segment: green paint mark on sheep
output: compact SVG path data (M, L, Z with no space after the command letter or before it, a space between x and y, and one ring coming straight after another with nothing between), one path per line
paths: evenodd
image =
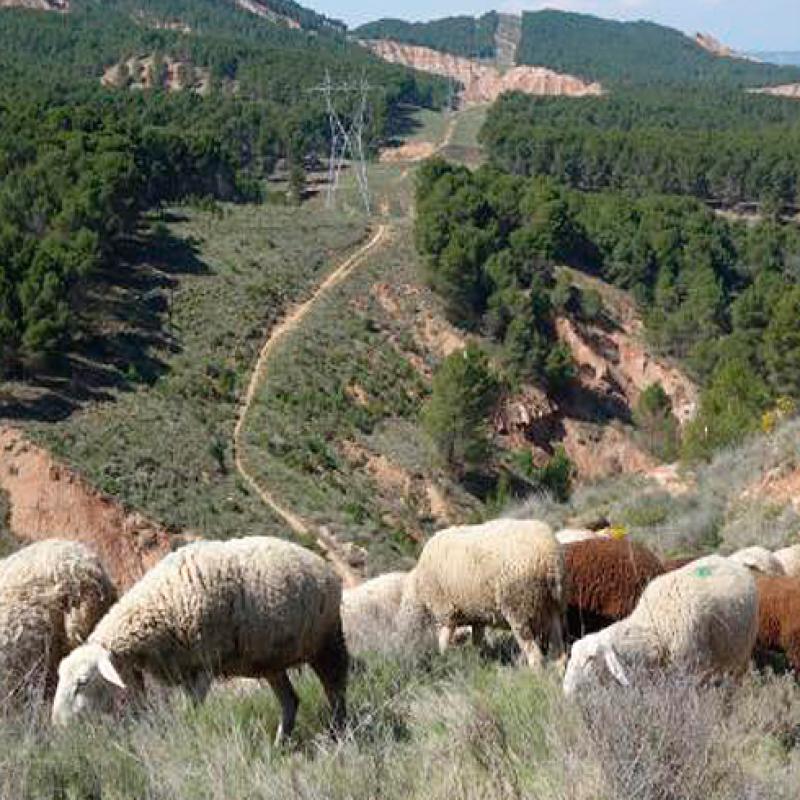
M708 577L712 574L712 568L708 566L700 566L695 569L695 574L699 577L703 578Z

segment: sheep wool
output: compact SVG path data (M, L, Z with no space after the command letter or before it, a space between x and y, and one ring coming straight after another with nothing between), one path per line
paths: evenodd
M568 637L573 640L601 629L629 615L634 609L647 585L664 571L661 561L646 547L628 539L616 540L610 538L579 541L564 547L567 582L567 623Z
M800 545L793 545L776 551L772 554L782 566L785 574L790 577L800 578Z
M650 583L630 616L599 632L583 638L573 647L564 682L565 694L572 695L609 674L624 686L627 682L625 665L637 664L649 668L675 666L696 672L705 678L722 674L740 674L746 669L755 644L758 627L758 597L754 579L746 567L719 556L708 556L679 569L656 578Z
M184 686L198 701L203 699L213 676L265 677L282 704L283 720L277 738L290 735L298 702L285 670L308 662L319 677L334 710L334 723L338 726L344 722L344 696L348 661L340 618L341 581L324 559L298 545L270 537L252 537L237 540L191 543L168 556L139 581L102 619L84 647L77 650L59 667L59 683L53 714L55 721L66 722L77 713L109 704L97 686L125 685L121 675L148 672L164 682ZM71 699L76 684L85 685L94 677L94 684L76 704Z
M398 632L398 615L409 572L393 572L378 576L354 588L343 591L341 612L345 638L349 652L354 655L369 651L390 651L402 645Z
M96 555L83 545L75 542L58 540L43 540L22 549L0 562L0 686L5 695L18 696L31 691L42 691L49 696L55 690L58 663L67 654L86 640L97 622L116 599L116 590Z
M756 649L756 659L761 664L769 663L771 654L778 652L783 653L790 668L800 678L800 579L782 576L755 576L759 598L759 622Z
M588 529L562 529L555 533L556 538L561 545L568 545L579 542L586 541L606 540L611 539L610 535L603 531L596 531Z
M730 559L745 566L756 573L767 575L785 575L784 567L781 562L775 555L765 548L760 546L753 546L738 551L729 557Z
M539 666L542 656L537 640L556 657L561 656L563 645L563 617L565 605L564 566L561 548L549 527L538 521L500 519L480 525L451 528L440 532L427 542L409 579L403 602L405 608L414 605L434 620L440 629L440 649L446 649L457 626L473 625L473 640L479 640L484 626L510 626L530 666Z

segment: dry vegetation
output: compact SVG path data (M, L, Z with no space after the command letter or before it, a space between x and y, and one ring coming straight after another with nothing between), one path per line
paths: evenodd
M724 554L751 545L761 545L773 550L797 542L800 535L800 512L792 486L800 471L800 420L792 420L768 434L753 436L742 445L719 452L710 463L678 474L676 490L669 491L646 477L621 477L578 488L567 504L559 504L544 496L532 497L508 511L510 515L548 519L556 527L581 525L603 517L614 525L619 525L664 556L692 555L719 549Z
M322 694L309 674L295 680L302 700L296 739L282 751L271 747L269 733L277 722L278 709L269 692L247 685L218 688L203 707L193 709L182 696L157 691L148 709L118 721L102 721L70 732L54 731L35 713L22 717L0 713L0 798L148 798L152 800L227 800L231 798L281 798L371 800L375 798L590 800L697 800L742 798L784 800L794 797L800 772L800 690L792 679L749 676L741 687L703 687L681 674L639 681L635 690L600 690L583 709L564 701L556 676L496 664L467 649L436 660L370 657L355 668L350 691L351 720L346 736L338 743L328 739Z

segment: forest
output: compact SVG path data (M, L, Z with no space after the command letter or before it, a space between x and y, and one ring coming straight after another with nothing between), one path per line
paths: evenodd
M149 23L131 20L135 7L127 2L101 4L83 0L67 16L3 9L0 30L0 68L4 76L0 92L0 373L15 374L57 362L73 335L84 290L100 266L113 264L116 247L135 230L143 209L190 196L252 201L263 196L264 180L281 158L301 168L307 156L327 151L327 121L320 96L307 92L329 69L334 78L364 74L383 89L373 97L367 144L373 147L390 135L401 119L401 104L436 105L444 98L444 82L381 62L334 33L313 34L292 30L209 0L159 0L147 8L161 20L181 19L193 28L214 30L206 35L151 28ZM211 71L210 93L113 90L100 86L102 70L128 56L152 54L184 60Z
M495 56L495 35L499 21L498 14L492 11L478 18L469 16L450 17L423 23L412 23L397 19L385 19L363 25L353 31L354 35L362 39L388 39L409 44L426 47L467 58L490 59Z
M544 67L602 82L610 87L677 84L699 84L742 87L795 82L800 80L800 69L756 63L745 59L719 57L710 53L679 31L650 22L618 22L589 15L549 10L522 13L522 37L517 53L517 63Z
M639 304L651 343L657 352L679 359L705 389L699 414L687 432L684 444L688 456L701 456L757 427L762 414L781 398L800 399L800 231L794 226L767 219L753 226L722 219L695 199L653 194L581 193L545 177L522 178L485 166L473 172L437 158L420 169L417 185L416 243L426 260L428 281L443 298L453 322L496 341L506 373L513 379L531 380L556 395L569 386L573 371L569 353L556 339L553 319L570 305L571 313L597 319L602 312L595 298L581 304L556 277L556 265L569 265L631 292Z
M608 97L577 99L527 97L520 94L506 94L493 106L480 137L492 164L517 175L548 175L569 186L585 191L612 190L689 195L729 206L741 202L766 202L774 206L797 206L800 193L800 104L783 99L729 90L714 92L695 87L676 89L663 88L620 91Z

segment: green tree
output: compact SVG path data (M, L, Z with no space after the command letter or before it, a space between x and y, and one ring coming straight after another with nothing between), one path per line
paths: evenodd
M766 364L770 381L778 394L800 397L800 287L795 286L785 291L778 301L764 335L763 359Z
M443 361L433 380L432 393L422 412L422 420L424 427L444 461L455 473L460 474L481 467L490 456L491 448L487 417L497 400L500 385L491 369L487 355L478 345L470 342L464 350L452 354Z
M707 388L702 394L699 412L693 421L687 427L683 445L683 455L690 460L708 458L716 449L739 442L749 433L757 429L760 423L762 413L769 404L770 394L766 385L743 359L734 359L718 365Z
M671 461L678 455L679 437L678 423L673 414L672 402L660 383L654 383L647 387L641 394L637 402L634 412L634 421L644 437L647 449L663 461Z

